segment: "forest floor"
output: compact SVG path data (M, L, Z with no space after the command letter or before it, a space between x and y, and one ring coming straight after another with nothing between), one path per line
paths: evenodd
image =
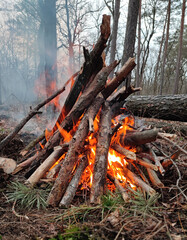
M15 176L7 175L0 171L0 239L6 240L19 239L47 240L52 239L56 240L65 239L122 239L126 240L131 239L147 239L169 239L178 240L187 239L187 203L186 199L187 193L187 171L186 167L187 163L187 156L180 154L174 165L167 168L164 176L159 176L164 185L164 188L155 190L158 192L157 199L151 199L139 194L132 194L132 198L127 202L123 201L118 193L108 193L103 199L101 205L95 206L88 205L89 192L82 194L79 190L71 206L69 209L52 208L40 209L35 208L31 210L22 208L14 203L7 201L7 191L9 184L13 181L23 179L23 173L21 172ZM37 134L41 133L46 125L46 120L35 117L27 128L23 129L0 155L12 158L18 162L22 159L18 152L33 139L35 139ZM0 140L4 138L15 126L18 121L6 115L7 109L0 111ZM180 125L186 127L186 123L174 123L170 122L171 127L168 131L176 134L174 142L182 147L186 146L186 133L175 127ZM163 141L159 140L158 144L165 153L169 155L176 151L176 148L167 144ZM138 118L139 123L149 125L151 121ZM160 122L160 120L154 120L153 122Z

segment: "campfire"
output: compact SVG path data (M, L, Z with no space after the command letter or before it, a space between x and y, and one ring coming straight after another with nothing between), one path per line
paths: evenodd
M74 75L75 80L72 88L62 108L60 115L51 131L46 131L46 141L40 142L41 149L33 156L28 158L17 166L13 174L32 165L28 173L27 184L33 186L40 181L51 182L55 182L47 200L48 205L53 206L70 206L78 188L83 191L85 190L90 193L90 203L95 204L100 203L102 195L106 193L107 189L113 191L117 188L121 193L124 200L128 199L128 194L129 188L136 189L140 189L150 195L154 195L157 192L151 187L144 170L148 173L149 178L153 186L160 187L164 187L156 173L158 170L163 175L164 169L157 157L149 145L150 142L155 141L159 133L156 129L140 131L136 129L134 118L124 106L127 97L142 89L131 87L124 87L118 88L135 66L134 58L130 58L121 69L117 71L112 80L108 79L109 74L119 65L119 61L115 61L108 66L105 65L103 54L108 39L110 35L110 16L104 15L100 29L101 33L99 38L93 49L90 53L84 47L84 53L85 61L80 71Z

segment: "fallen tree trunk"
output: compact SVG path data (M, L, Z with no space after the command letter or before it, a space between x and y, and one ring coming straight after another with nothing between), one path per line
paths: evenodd
M187 121L187 95L169 95L163 96L157 95L159 96L133 96L127 101L126 106L134 115L142 117L157 118L161 119L179 121L183 121L183 122Z

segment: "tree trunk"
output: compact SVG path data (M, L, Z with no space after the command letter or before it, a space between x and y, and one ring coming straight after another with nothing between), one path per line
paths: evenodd
M163 58L162 62L161 75L160 90L160 95L162 95L163 91L164 78L165 66L166 62L167 52L169 37L170 20L170 18L171 4L171 0L169 0L168 4L167 17L167 30L165 43L164 47Z
M154 82L154 86L153 93L156 94L157 94L158 84L158 70L160 65L160 61L162 49L164 40L165 32L166 25L167 19L167 15L166 13L166 18L164 24L162 35L161 42L160 41L160 46L158 55L155 69Z
M45 71L46 85L47 97L51 95L53 93L54 89L52 89L52 84L55 83L56 85L57 77L57 46L56 27L56 0L50 0L52 1L45 0L44 5L45 3L45 12L44 27L44 31L45 51Z
M159 96L134 96L129 99L126 104L127 108L135 115L143 117L148 117L159 118L167 120L182 121L187 121L187 95L167 95L163 96L157 95Z
M184 26L185 12L185 8L186 0L183 0L182 12L181 21L180 33L178 49L177 64L176 69L175 82L173 94L178 94L179 82L179 76L181 64L182 47L183 43L183 38Z
M136 87L139 87L140 82L139 79L140 81L139 77L140 78L139 74L140 66L140 57L141 49L140 51L141 39L141 3L142 5L141 0L140 1L139 11L138 22L138 42L137 57L137 61L136 76ZM139 93L138 94L139 96Z
M122 66L123 66L125 62L130 58L128 57L133 57L134 53L134 48L136 36L136 31L138 14L139 10L139 1L135 0L129 0L128 13L127 23L126 28L126 32L125 37L123 54L121 62ZM126 84L128 88L130 85L131 79L129 74Z
M110 59L110 63L111 63L115 60L116 48L117 35L118 29L118 24L120 12L119 13L120 7L120 1L122 0L115 0L114 19L113 17L112 37L111 44ZM112 71L110 75L110 78L114 77L113 76L114 71Z

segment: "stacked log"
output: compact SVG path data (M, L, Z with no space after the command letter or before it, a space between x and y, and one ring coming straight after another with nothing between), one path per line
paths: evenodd
M117 90L120 85L136 65L133 58L129 59L116 74L113 79L107 82L109 74L119 63L117 60L108 66L105 66L102 58L102 54L110 34L110 17L104 14L101 28L101 34L94 48L90 54L85 48L84 51L85 61L69 94L48 140L43 149L33 156L18 165L14 173L33 165L37 162L41 163L39 167L28 177L27 183L33 186L39 182L44 177L49 179L49 175L55 181L47 201L48 205L53 206L66 206L70 205L78 187L82 176L88 167L91 167L88 157L89 155L88 138L93 134L96 140L96 154L93 166L93 180L90 191L90 203L95 204L100 203L102 194L105 194L107 187L107 180L111 180L122 193L125 200L127 195L122 189L123 186L130 183L141 189L151 195L156 194L140 168L144 167L147 171L151 181L156 187L164 187L157 176L156 171L162 171L161 165L157 159L146 144L156 140L158 133L156 129L138 132L130 126L131 131L121 132L121 127L125 121L118 121L118 124L114 124L114 119L124 111L123 107L128 96L142 89L130 87ZM109 171L108 154L111 149L120 155L122 160L127 161L127 166L120 163L116 163L117 168ZM130 150L131 147L135 148L139 145L144 145L149 153L145 153L142 158L140 154ZM94 129L94 122L97 116L99 119L98 131ZM123 177L120 180L117 175L115 171L120 171ZM121 135L116 142L116 136ZM50 168L53 166L53 176ZM69 134L71 134L71 140L68 139ZM151 160L146 156L150 156ZM131 169L132 167L136 173Z

